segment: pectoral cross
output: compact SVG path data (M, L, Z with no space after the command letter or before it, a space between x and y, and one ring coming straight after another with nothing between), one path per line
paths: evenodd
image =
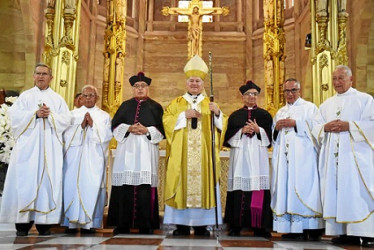
M202 15L221 15L226 16L229 12L229 7L223 7L203 8L202 1L198 0L192 0L189 4L189 8L175 8L163 7L162 14L166 16L171 15L186 15L189 17L188 32L188 59L192 58L196 54L202 57Z

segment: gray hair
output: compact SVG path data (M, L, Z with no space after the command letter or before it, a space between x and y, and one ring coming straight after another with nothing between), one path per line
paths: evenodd
M351 77L353 75L352 72L352 71L348 66L344 65L339 65L335 67L335 70L342 69L343 69L348 77Z
M94 90L96 95L98 96L98 91L96 87L92 85L88 84L86 86L85 84L82 88L81 92L83 93L85 89L93 89Z
M300 85L300 81L299 81L295 78L289 78L283 83L291 82L295 82L297 86L297 88L300 88L301 84Z
M36 72L36 68L39 67L44 67L48 69L50 75L52 76L52 69L47 64L43 63L37 63L35 66L34 71L34 75Z

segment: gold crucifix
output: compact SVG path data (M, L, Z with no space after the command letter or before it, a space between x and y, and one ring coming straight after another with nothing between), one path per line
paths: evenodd
M198 0L191 0L188 8L175 8L163 7L162 14L166 16L171 15L186 15L189 17L188 32L188 58L192 58L196 54L202 57L202 15L218 15L223 14L221 15L225 16L229 14L229 7L223 7L203 8L202 1Z

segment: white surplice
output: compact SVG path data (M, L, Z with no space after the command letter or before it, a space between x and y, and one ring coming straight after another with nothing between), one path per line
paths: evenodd
M320 115L318 118L318 125L314 126L313 130L313 134L321 145L319 160L319 170L321 181L321 191L323 210L323 216L326 221L326 235L333 235L345 234L359 236L374 237L374 102L373 97L365 93L360 92L353 88L351 88L343 94L337 94L325 101L320 107ZM338 133L324 132L324 125L329 122L337 119L349 122L349 131Z
M148 139L146 135L136 135L128 132L128 128L132 125L128 124L122 123L113 130L113 137L118 141L115 158L113 165L112 176L112 186L133 185L149 184L152 187L157 187L158 183L158 173L159 151L158 144L164 137L160 131L156 127L152 126L147 127L150 134L151 140ZM128 133L128 137L124 135Z
M270 141L266 132L261 126L260 129L261 140L258 139L257 135L250 137L242 134L242 128L232 137L228 141L231 147L230 152L230 159L228 177L228 182L227 191L233 191L238 190L245 191L268 190L270 189L269 171L269 165L268 146L270 145Z
M87 229L94 228L101 228L104 209L106 198L106 167L108 156L108 149L109 143L112 137L111 126L111 120L109 114L97 107L87 108L83 106L72 111L72 121L71 125L64 133L64 139L66 152L64 158L64 210L62 225L71 228L83 228ZM81 124L87 111L93 120L93 127L88 126L83 130Z
M276 139L273 144L272 170L271 201L271 206L274 214L273 225L274 231L285 233L302 233L304 229L318 229L324 227L322 216L322 208L320 192L320 185L318 171L318 149L313 140L312 132L313 120L318 113L318 109L316 105L299 97L293 104L287 104L279 110L274 118L273 127L274 134L276 124L279 120L289 118L296 121L296 128L284 128L280 130Z
M22 93L9 110L9 115L16 143L13 149L7 174L1 206L0 217L0 222L7 223L26 223L33 221L37 224L54 224L59 223L61 218L62 192L63 148L62 132L67 128L70 123L70 114L67 106L62 97L49 88L45 90L41 90L34 86L33 88ZM50 108L50 115L46 118L36 118L36 112L43 103Z

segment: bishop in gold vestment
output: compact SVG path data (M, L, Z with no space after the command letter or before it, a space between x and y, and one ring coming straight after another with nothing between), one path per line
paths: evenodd
M177 224L177 229L172 234L177 235L190 235L190 226L194 226L195 235L209 236L206 225L215 225L214 209L216 205L214 191L214 187L217 186L217 200L219 223L222 223L218 179L219 181L220 166L219 151L223 141L223 137L226 127L226 117L220 110L217 104L209 101L208 97L202 93L204 88L204 79L208 71L206 64L197 54L187 64L184 70L187 78L186 88L187 92L182 96L178 97L171 102L164 112L163 121L167 143L165 194L165 211L164 224ZM217 175L215 181L213 177L211 135L211 111L215 114L214 118L216 142L215 146Z

